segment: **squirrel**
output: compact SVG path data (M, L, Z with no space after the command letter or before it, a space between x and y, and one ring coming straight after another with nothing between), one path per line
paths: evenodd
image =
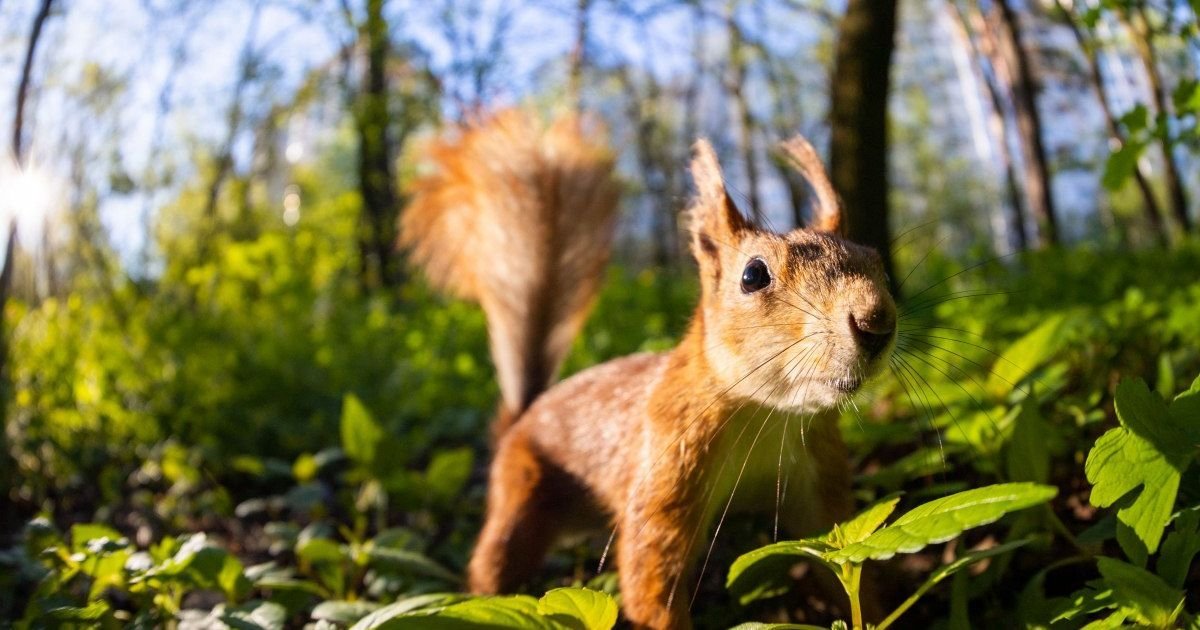
M478 595L510 592L534 575L551 545L562 535L607 525L613 527L623 614L637 628L690 628L687 598L676 593L701 556L711 523L731 509L772 511L792 535L813 535L853 515L849 458L837 425L838 406L884 366L895 339L896 309L878 253L837 236L841 208L816 151L800 136L781 144L782 154L805 176L815 193L814 225L779 235L759 228L743 217L727 190L714 150L706 140L697 140L690 168L698 194L690 206L690 248L698 264L701 292L692 320L678 345L668 352L636 354L594 366L553 385L556 375L597 294L613 236L619 191L612 154L596 124L575 115L544 124L530 114L508 109L434 141L429 153L434 170L419 177L401 224L401 242L435 285L482 304L502 399L493 430L494 454L489 473L485 523L468 565L468 589Z

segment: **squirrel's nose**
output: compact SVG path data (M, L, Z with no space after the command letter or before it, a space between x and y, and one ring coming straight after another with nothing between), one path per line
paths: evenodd
M849 325L857 345L873 359L879 355L887 346L895 334L895 318L890 309L882 308L877 308L864 315L849 314Z

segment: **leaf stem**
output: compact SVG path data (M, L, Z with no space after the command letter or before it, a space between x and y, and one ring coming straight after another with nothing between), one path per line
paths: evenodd
M850 604L853 630L860 630L864 629L860 597L860 588L862 565L855 563L849 562L842 565L840 579L849 599Z

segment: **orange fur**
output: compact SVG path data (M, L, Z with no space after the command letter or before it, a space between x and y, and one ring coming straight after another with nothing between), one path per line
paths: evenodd
M627 356L583 371L537 396L500 437L490 474L486 522L468 568L469 588L478 594L511 591L535 571L552 540L565 532L615 527L624 616L637 628L687 628L693 565L705 552L710 524L727 510L773 510L777 466L790 480L781 521L794 536L811 535L852 514L847 453L836 425L836 405L879 369L891 344L896 312L876 253L818 228L779 235L759 230L743 218L727 194L714 151L701 140L692 167L699 195L691 208L692 248L699 264L702 292L692 323L678 347L666 353ZM512 328L494 324L488 305L510 286L536 285L559 272L560 260L538 251L500 247L505 239L493 239L486 250L476 239L491 226L449 223L405 239L418 245L418 257L444 278L468 268L469 294L483 302L493 337ZM484 186L485 176L462 174L462 189L452 193L429 181L421 214L433 215L466 197L474 204L502 206L515 217L532 198L504 181ZM837 207L820 162L805 165L821 203L819 228L837 226ZM770 271L769 285L747 293L740 284L744 268L757 257ZM532 277L482 280L478 265L492 265L502 256L524 258L506 266L506 273L529 273ZM475 169L469 143L443 146L442 162ZM531 206L527 211L535 227L555 222L545 212L571 213L572 207ZM552 311L570 322L561 329L577 330L582 309ZM463 240L473 244L470 255L444 253ZM502 384L511 365L501 353L496 361ZM523 344L493 339L493 346L521 348ZM882 344L867 351L866 331ZM564 229L586 231L588 225L571 221ZM528 137L503 139L528 148ZM785 446L788 459L777 465L776 454ZM778 446L755 451L764 438ZM561 326L553 317L536 325ZM588 272L600 273L592 255ZM514 221L505 229L524 230Z

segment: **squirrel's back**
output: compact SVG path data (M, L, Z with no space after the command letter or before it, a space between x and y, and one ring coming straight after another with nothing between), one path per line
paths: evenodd
M400 240L436 286L480 303L487 317L490 345L500 385L502 406L495 430L498 436L551 384L598 291L613 235L619 190L613 173L614 159L596 122L576 116L565 116L548 123L528 112L507 109L478 122L453 128L429 145L429 170L415 181L412 201L401 218Z

